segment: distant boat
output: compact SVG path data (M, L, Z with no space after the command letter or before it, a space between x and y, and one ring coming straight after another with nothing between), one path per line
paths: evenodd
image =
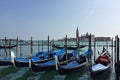
M96 78L94 77L99 76L105 73L110 71L111 69L111 64L109 63L111 63L110 59L110 55L108 51L107 50L103 50L102 52L95 61L95 62L90 68L90 73L92 78Z
M86 61L87 56L91 55L92 54L92 50L90 49L88 49L84 54L78 55L80 56L73 61L69 63L67 63L64 65L58 64L60 63L56 57L56 69L59 73L60 75L69 74L73 73L74 72L78 71L87 64L87 59Z
M67 49L72 50L76 49L77 48L79 47L77 46L67 46ZM52 45L52 47L60 49L64 48L64 46L56 45ZM84 45L80 45L80 49L81 48L87 47Z
M16 45L0 45L0 49L8 48L12 48L18 46Z

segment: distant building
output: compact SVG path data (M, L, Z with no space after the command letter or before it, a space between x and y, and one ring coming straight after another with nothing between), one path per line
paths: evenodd
M81 35L79 38L79 34L78 31L79 31L77 27L76 34L76 38L69 38L66 40L72 41L76 41L77 39L76 40L77 36L79 40L82 41L89 41L89 36L90 34L88 32L84 35ZM94 41L95 36L93 35L91 35L91 42L92 41ZM62 41L65 40L65 37L61 39L58 39L58 41Z
M111 41L111 38L109 37L96 37L94 35L88 33L88 32L84 35L79 36L79 31L77 26L76 33L76 38L69 38L66 40L73 41L79 41L77 40L82 41L89 41L89 36L91 35L91 41L94 41L95 37L96 38L96 41ZM64 38L58 40L61 41L65 40L65 36Z
M95 36L91 34L89 34L88 31L85 35L81 35L80 40L81 41L89 41L89 35L91 35L91 41L94 41Z
M96 41L111 41L111 38L109 37L95 37L96 39Z

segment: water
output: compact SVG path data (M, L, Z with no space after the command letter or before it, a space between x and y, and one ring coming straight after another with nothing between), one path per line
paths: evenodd
M57 73L57 72L54 74L53 75L54 76L52 80L89 80L88 74L86 68L85 70L81 71L83 72L79 71L77 73L73 73L70 75L64 75L62 76ZM30 69L26 68L28 69L24 68L20 68L22 69L19 69L19 71L14 73L10 73L2 78L0 80L5 80L7 79L12 80L16 80L16 78L18 78L24 75L24 73L28 71ZM111 42L105 43L107 42L96 42L96 53L95 51L96 55L96 59L98 55L98 51L101 52L102 52L103 45L104 46L108 49L108 50L111 54L112 53L112 49L111 47L107 47L106 44L111 45ZM30 48L31 50L30 45L22 45L22 57L29 57L30 53L31 53L30 50ZM43 72L41 73L35 74L32 76L30 76L26 79L28 80L32 80L32 79L36 80L40 80L41 79L40 77L45 75L45 73L49 75L52 75L50 74L48 73L50 72ZM98 78L95 80L115 80L115 73L113 73L113 68L112 71L107 75L103 77ZM33 46L33 50L32 54L34 55L35 54L39 51L38 48L38 46ZM4 49L0 49L0 58L4 58L5 49L4 51ZM8 53L7 56L8 58L10 55L9 53L11 50L16 53L16 48L14 48L10 50L8 48L7 53ZM54 44L60 45L64 45L64 42L60 41L55 41ZM88 46L80 50L80 52L81 54L85 52L88 48ZM75 45L76 43L77 42L70 41L69 40L67 44L70 45ZM45 43L46 45L44 46L43 47L43 51L47 51L48 46L47 48L47 43ZM80 42L81 45L88 45L88 42ZM20 46L18 46L18 56L20 56ZM92 50L94 50L93 44L94 44L92 41L91 45L92 43ZM1 67L0 65L0 71L6 67ZM42 49L40 45L40 51L42 51ZM47 77L46 75L46 78L46 79L44 79L45 80L50 80L48 79L47 78ZM112 67L114 68L113 64ZM59 50L54 50L57 51ZM112 61L112 56L111 59ZM39 44L41 45L41 43ZM51 46L50 48L52 48Z

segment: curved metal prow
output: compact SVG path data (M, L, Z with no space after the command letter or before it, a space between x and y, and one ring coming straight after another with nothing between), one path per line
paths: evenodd
M33 67L32 66L32 54L30 54L29 57L29 68Z
M12 50L11 52L11 62L12 62L14 67L16 67L15 64L15 54Z
M56 70L58 70L58 58L55 54L55 58Z

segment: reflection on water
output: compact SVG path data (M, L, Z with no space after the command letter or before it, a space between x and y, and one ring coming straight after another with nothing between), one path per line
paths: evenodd
M76 80L80 77L86 73L86 67L81 67L81 68L78 72L67 74L64 80L75 80L76 78Z
M103 74L98 75L100 76L96 76L91 80L110 80L111 70Z
M27 70L28 72L28 68L21 68L21 69L14 73L11 73L7 75L0 79L1 80L14 80L19 77L23 76L23 75Z
M35 73L35 75L28 77L27 80L39 80L39 78L46 72L45 71L41 72Z

